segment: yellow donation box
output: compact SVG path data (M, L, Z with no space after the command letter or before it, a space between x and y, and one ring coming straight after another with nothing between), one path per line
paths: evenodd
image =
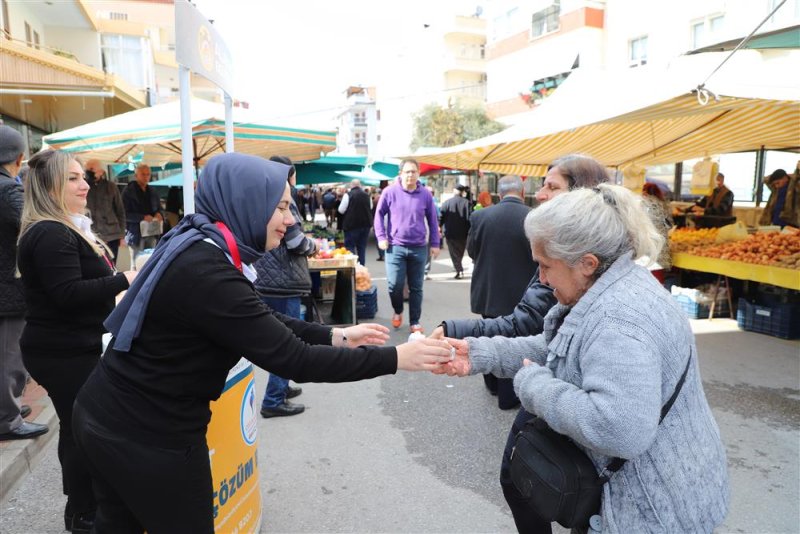
M207 434L213 481L214 499L214 528L217 533L234 534L253 533L259 530L262 518L260 489L257 462L257 432L260 401L256 395L253 365L243 358L229 372L224 389L219 399L211 404L212 415Z

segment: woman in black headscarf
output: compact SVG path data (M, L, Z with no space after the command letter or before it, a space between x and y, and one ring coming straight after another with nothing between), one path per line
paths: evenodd
M343 329L314 325L275 313L263 305L251 285L249 263L279 244L291 220L288 166L241 154L225 154L210 159L196 190L197 213L185 217L160 243L124 298L105 324L115 338L79 395L74 408L73 427L79 445L86 454L96 481L97 510L95 532L213 533L212 480L205 434L210 417L209 402L220 396L229 370L242 356L271 372L299 381L336 382L353 381L406 370L430 370L449 360L449 346L443 341L423 340L394 347L366 347L359 344L384 344L389 329L375 324L363 324Z

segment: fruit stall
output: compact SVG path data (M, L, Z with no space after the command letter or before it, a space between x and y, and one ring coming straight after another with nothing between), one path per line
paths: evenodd
M670 245L674 268L718 275L711 297L713 301L721 285L729 292L728 277L745 281L746 293L738 299L737 320L742 328L787 338L800 337L800 315L800 233L789 231L780 232L772 231L751 233L745 229L732 232L723 228L675 229L670 236ZM750 290L748 282L755 282L755 289Z

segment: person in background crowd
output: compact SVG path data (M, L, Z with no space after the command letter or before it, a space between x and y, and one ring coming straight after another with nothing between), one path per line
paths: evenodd
M629 460L604 485L600 508L602 526L591 530L612 533L643 532L712 532L726 518L730 495L725 447L703 390L695 340L689 321L680 307L636 259L657 257L663 241L642 204L642 198L620 186L602 184L592 189L581 189L562 195L534 209L525 219L525 228L543 282L553 287L558 303L546 314L542 335L509 339L500 336L455 340L457 359L443 367L457 376L487 372L514 379L515 389L525 408L585 451L600 473L615 457ZM550 522L528 523L526 532L550 532ZM661 423L661 409L682 383L674 403Z
M388 328L368 323L339 328L308 323L272 311L260 301L252 285L255 274L250 265L266 251L278 246L288 227L296 222L290 211L291 199L287 166L244 154L228 153L210 157L196 191L196 213L188 214L163 240L105 324L114 338L75 402L73 426L79 444L89 461L95 480L98 508L95 523L95 532L212 534L214 530L213 488L206 432L210 417L210 402L220 397L230 368L243 357L270 372L303 382L349 382L389 374L402 370L432 370L451 358L447 342L423 339L393 347L380 347L388 338Z
M764 184L769 188L771 193L766 205L759 219L759 224L763 226L770 225L776 225L782 228L789 226L800 229L800 160L793 174L789 175L782 169L778 169L764 179Z
M26 306L22 281L16 276L17 266L17 247L24 201L23 187L16 181L24 155L24 139L18 131L6 125L0 125L0 441L31 439L48 432L48 426L24 421L31 412L30 406L20 404L28 376L24 364L19 342L25 323Z
M96 506L91 477L84 459L76 447L72 429L73 404L79 391L99 360L102 350L103 320L114 309L116 295L128 288L135 275L133 271L116 273L108 248L91 230L92 221L85 215L89 190L81 164L69 154L55 150L44 150L31 158L20 231L18 264L24 286L28 311L20 342L25 365L35 380L47 390L59 419L58 457L62 468L63 491L67 498L64 514L65 528L74 533L91 531Z
M731 216L733 207L734 195L724 184L725 177L723 173L718 173L716 179L716 186L710 196L705 196L698 200L695 205L690 208L691 212L698 215Z
M143 250L154 248L160 236L156 235L142 237L140 225L142 221L150 222L154 220L163 222L163 216L161 212L160 200L155 189L149 186L151 171L147 164L142 163L135 168L135 181L128 184L123 191L122 196L126 217L126 241L131 251L131 266L135 265L135 259Z
M307 221L306 208L306 189L297 189L297 193L294 199L300 215L303 222Z
M424 273L424 280L431 280L430 272L432 265L432 260L430 240L428 239L426 253L427 251ZM436 198L435 193L433 187L429 185L425 185L425 187L430 193L433 199L434 205L436 212L436 218L438 222L441 216L439 204ZM441 236L441 228L439 228L439 232ZM405 293L404 296L405 299Z
M478 194L477 201L474 207L474 210L479 210L493 205L493 201L491 195L488 191L482 191Z
M672 264L671 253L668 245L669 241L668 233L674 224L669 201L666 198L662 189L653 183L644 183L642 191L642 195L647 201L645 205L655 225L665 240L665 245L662 247L661 252L656 260L663 270L667 270L671 268Z
M419 164L414 159L403 159L400 165L400 174L395 182L383 191L375 214L374 225L379 247L386 251L386 267L388 286L393 310L392 325L396 330L401 326L403 310L403 291L407 278L409 289L409 319L411 332L422 332L423 328L419 323L422 309L424 274L428 241L430 241L432 257L437 257L440 249L440 237L436 209L431 192L419 183Z
M453 192L453 196L442 204L439 219L447 245L452 264L456 272L454 279L462 279L464 270L462 262L467 242L467 237L470 230L470 214L469 203L463 195L464 186L458 184Z
M164 212L166 221L165 232L177 225L183 215L183 202L182 187L170 186L168 189Z
M96 159L90 159L85 166L86 179L90 186L87 198L87 206L92 223L92 231L105 242L115 260L118 258L118 250L125 236L126 218L124 207L119 189L115 183L109 180L104 166Z
M335 193L332 188L328 188L322 196L322 205L326 220L326 225L331 229L336 219L336 204L337 198Z
M348 193L344 195L337 211L343 215L342 227L345 237L345 246L348 250L357 254L361 265L366 265L366 254L367 242L373 223L373 217L370 197L361 187L361 183L357 178L351 181L351 187Z
M343 230L343 212L339 212L339 208L346 193L345 187L336 187L336 200L334 206L334 214L336 222L336 226L337 230Z
M279 246L265 253L254 265L258 276L254 285L262 301L276 312L302 320L301 307L301 298L310 295L312 286L307 259L318 251L315 241L303 234L302 221L293 199L289 207L295 222L288 226ZM302 404L292 403L287 400L302 394L302 388L291 386L288 380L270 372L266 390L261 405L261 417L291 416L302 413L306 407ZM289 166L288 182L291 191L295 189L296 169L289 158L281 156L273 156L269 160Z
M510 315L490 319L444 320L430 336L437 339L446 336L452 338L504 336L509 337L537 335L542 332L544 323L543 318L556 301L552 288L540 283L538 269L530 282L521 300ZM608 180L607 170L593 158L580 154L569 154L554 161L549 168L542 185L535 197L538 203L544 203L571 190L594 187ZM511 510L519 532L536 532L542 523L539 517L532 513L526 498L515 488L510 473L511 459L516 435L533 416L521 406L510 429L501 462L500 483L505 498ZM530 253L530 248L527 244L524 249ZM549 532L549 523L543 532Z
M373 222L375 215L376 211L381 195L381 187L374 187L371 193L372 212ZM378 252L378 256L377 261L382 262L385 258L385 252L380 246L378 242L376 236L376 247ZM373 225L373 233L374 231L374 223Z
M485 318L503 317L513 312L516 304L524 294L529 281L536 273L538 265L532 259L527 238L524 231L524 220L530 209L524 202L524 186L520 176L508 175L498 180L498 193L501 199L498 204L473 212L467 245L467 250L474 263L470 296L471 311ZM491 374L483 374L487 390L498 397L498 407L504 410L519 406L519 400L514 392L512 379L499 378Z

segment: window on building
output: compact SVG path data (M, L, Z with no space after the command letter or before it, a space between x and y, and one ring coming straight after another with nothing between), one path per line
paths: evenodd
M705 44L705 21L701 21L692 24L691 29L692 49L695 49L699 48Z
M142 37L117 34L102 34L101 40L104 71L121 77L139 89L152 86L154 76L153 72L152 57L148 41Z
M648 36L643 36L629 40L629 65L633 67L647 64L647 46Z
M498 40L503 39L509 36L513 33L514 27L513 23L519 13L518 7L514 7L505 13L495 18L492 22L492 40Z
M40 37L38 33L39 32L34 31L33 34L33 42L36 49L40 49Z
M26 44L30 47L32 47L32 30L30 24L27 22L24 23L25 32L25 36Z
M560 4L560 0L556 0L548 7L532 14L531 38L535 38L559 30Z
M724 26L724 15L711 15L702 19L694 21L691 25L691 43L692 49L701 48L720 41Z

